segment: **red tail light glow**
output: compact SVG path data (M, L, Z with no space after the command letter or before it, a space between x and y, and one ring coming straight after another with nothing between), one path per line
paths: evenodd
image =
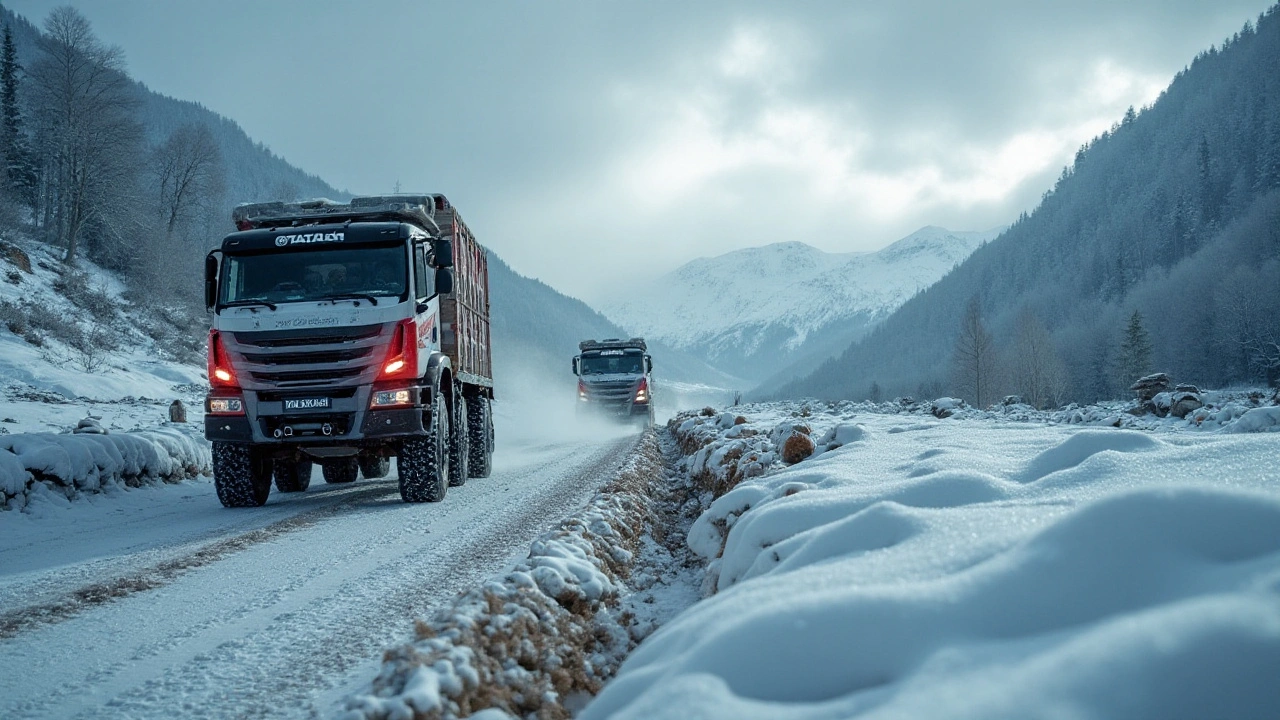
M383 368L379 376L378 380L412 379L416 377L418 363L417 326L415 320L411 318L400 321L396 326Z
M208 358L207 367L209 381L212 387L239 388L234 369L224 351L218 330L211 329L209 334L208 347Z

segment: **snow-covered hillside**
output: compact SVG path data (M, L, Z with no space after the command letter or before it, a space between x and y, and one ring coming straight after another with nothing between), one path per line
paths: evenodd
M800 242L784 242L695 260L662 277L649 286L603 308L604 313L634 334L652 337L699 356L724 371L753 380L761 380L789 364L810 357L825 357L837 352L924 287L931 285L999 231L954 232L938 227L926 227L875 253L827 253Z
M82 258L72 270L61 263L61 250L16 235L0 240L0 414L20 420L9 424L10 433L72 428L75 418L57 410L70 405L72 411L86 412L100 404L147 398L158 403L204 395L204 338L198 331L180 329L183 322L195 322L175 308L137 306L125 298L126 288L119 278ZM17 406L27 404L41 411L25 424ZM165 419L161 408L156 419ZM132 418L120 421L132 425Z

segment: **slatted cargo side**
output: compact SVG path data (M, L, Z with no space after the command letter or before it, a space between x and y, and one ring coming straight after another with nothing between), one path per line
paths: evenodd
M493 383L488 288L487 258L484 248L480 245L452 206L441 209L438 205L434 216L442 235L452 241L454 257L454 292L443 297L441 306L442 338L442 349L449 356L458 375L464 382L488 388L490 397Z

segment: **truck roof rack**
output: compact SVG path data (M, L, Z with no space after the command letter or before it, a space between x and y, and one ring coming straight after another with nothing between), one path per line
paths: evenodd
M417 224L433 234L440 232L434 215L451 207L443 194L392 194L354 197L346 204L322 198L297 202L271 202L242 204L233 209L232 218L238 231L267 227L284 227L313 224L352 221L378 221L395 220Z
M584 340L579 343L580 352L605 349L618 349L637 348L643 351L647 352L647 346L645 340L640 337L635 337L625 340L617 338L607 338L599 341L595 340Z

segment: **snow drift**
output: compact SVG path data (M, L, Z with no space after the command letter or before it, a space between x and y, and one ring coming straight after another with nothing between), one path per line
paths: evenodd
M1271 425L1238 412L1224 423L1164 423L1163 434L1088 428L987 416L904 422L902 415L871 412L874 406L777 404L740 407L744 421L726 426L716 415L678 417L670 423L686 453L684 468L727 478L742 459L725 460L724 449L747 441L761 458L772 450L782 424L803 425L813 437L850 440L789 467L774 458L759 476L742 477L703 498L706 510L689 533L689 545L707 561L707 598L668 623L636 650L581 718L770 718L1276 717L1280 711L1274 680L1280 673L1280 462Z
M88 433L66 434L41 433L0 435L0 488L4 509L24 509L37 496L63 503L83 493L94 493L121 486L130 487L163 482L177 482L211 472L210 448L193 425L169 423L154 429L120 433Z

